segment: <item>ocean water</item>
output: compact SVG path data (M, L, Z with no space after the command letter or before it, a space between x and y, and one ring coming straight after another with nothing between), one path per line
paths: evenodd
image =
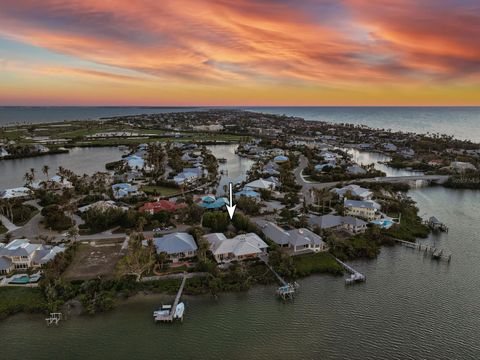
M0 126L15 124L32 123L59 122L67 120L93 120L105 117L145 114L174 112L181 111L192 111L200 109L193 107L184 107L180 108L176 107L129 107L107 106L102 107L92 106L49 106L45 107L35 106L0 106Z
M437 133L451 135L459 139L480 142L480 107L250 107L249 110L273 114L295 116L301 117L307 120L314 120L338 123L345 123L366 125L373 128L387 129L419 133Z
M316 120L337 123L349 123L366 125L370 127L424 133L439 133L451 135L461 139L465 139L480 142L480 107L237 107L235 108L267 113L302 117L308 120ZM112 116L202 110L214 108L230 108L228 107L0 107L0 126L15 123L30 123L53 122L68 120L93 119Z

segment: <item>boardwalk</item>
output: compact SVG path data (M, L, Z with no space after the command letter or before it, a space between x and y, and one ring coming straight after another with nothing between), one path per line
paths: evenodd
M282 285L283 286L287 286L288 284L273 268L268 262L268 255L263 255L265 256L259 256L260 260L262 260L269 269L277 278Z
M158 315L155 317L155 321L168 322L173 322L173 321L175 317L177 306L178 305L185 285L187 278L186 274L184 274L181 284L176 296L173 304L168 315ZM183 320L183 313L181 319Z
M393 240L402 245L425 253L425 255L430 254L432 259L451 261L452 256L451 254L447 254L447 252L442 249L438 249L432 246L419 244L418 243L410 242L398 239L393 239Z
M276 292L278 296L279 296L284 300L289 299L293 299L295 292L295 290L299 287L298 283L294 282L295 283L287 283L273 268L268 262L268 255L262 255L264 256L259 256L260 260L262 260L271 272L274 274L281 284L281 285L277 290Z
M335 259L349 274L350 272L350 277L346 278L345 281L346 284L352 284L358 282L365 282L366 280L366 276L357 271L353 268L347 264L335 257Z

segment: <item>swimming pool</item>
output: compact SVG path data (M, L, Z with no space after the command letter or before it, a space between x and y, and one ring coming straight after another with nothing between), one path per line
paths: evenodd
M20 276L13 279L9 281L9 284L26 284L30 282L30 280L29 276L25 275L24 276Z
M394 223L392 220L386 219L381 219L379 220L375 220L371 221L371 223L379 226L382 228L387 229L391 227Z

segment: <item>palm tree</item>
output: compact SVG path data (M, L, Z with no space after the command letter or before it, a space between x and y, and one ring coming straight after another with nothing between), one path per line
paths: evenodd
M67 239L72 243L74 243L77 239L79 235L79 230L77 226L71 226L67 231Z
M48 165L44 165L42 168L42 171L45 176L46 176L47 180L49 179L49 173L50 167Z
M142 216L140 216L137 221L137 228L139 233L143 232L144 227L147 223L147 220Z
M157 262L159 263L160 271L163 271L163 268L165 263L168 259L168 254L165 252L161 252L156 256L157 258Z
M33 178L31 173L27 172L26 172L24 176L24 180L25 180L27 186L30 186L32 184Z

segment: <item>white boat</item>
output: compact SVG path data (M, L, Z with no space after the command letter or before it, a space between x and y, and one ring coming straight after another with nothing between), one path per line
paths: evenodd
M177 306L175 311L174 318L183 318L184 310L185 310L185 306L183 302L180 302Z
M153 317L155 318L158 316L167 316L170 314L172 307L171 305L162 305L162 307L156 311L153 312ZM174 313L173 317L176 318L182 318L185 310L185 304L181 301L176 307L175 313Z

